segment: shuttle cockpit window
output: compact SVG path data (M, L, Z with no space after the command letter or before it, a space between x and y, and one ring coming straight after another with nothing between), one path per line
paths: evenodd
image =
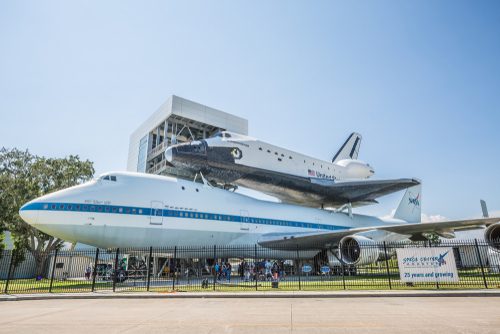
M233 136L230 133L226 132L219 132L215 133L212 137L213 138L218 138L216 137L223 138L230 138Z

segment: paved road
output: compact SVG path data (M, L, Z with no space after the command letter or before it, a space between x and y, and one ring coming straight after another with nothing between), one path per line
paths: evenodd
M46 300L0 302L0 333L140 333L289 333L493 333L497 333L500 326L500 297L418 297L354 298L287 298L265 299L252 298L212 299L122 299Z

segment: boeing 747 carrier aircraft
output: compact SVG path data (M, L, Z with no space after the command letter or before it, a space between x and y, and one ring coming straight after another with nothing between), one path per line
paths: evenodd
M41 231L68 241L79 242L103 248L123 247L198 246L257 244L259 250L274 249L277 257L286 258L295 258L297 249L301 249L301 255L308 258L327 248L331 254L339 254L342 261L348 264L367 264L375 262L383 251L376 246L376 242L422 239L424 233L433 232L451 238L455 230L486 226L485 237L489 244L499 249L497 241L500 236L500 218L488 218L420 224L421 190L420 184L408 189L393 217L386 219L363 215L342 213L259 200L236 193L202 184L170 177L121 172L113 172L102 175L96 180L37 198L21 207L20 214L25 221ZM224 257L237 257L254 256L254 252L247 254L242 250L233 249L217 255Z
M200 172L209 179L221 184L234 184L254 189L278 198L286 203L312 207L330 207L337 208L347 204L357 206L376 203L376 198L420 184L417 179L368 180L375 172L369 164L357 159L362 135L353 132L331 162L317 159L266 143L251 137L224 131L208 139L175 145L168 148L165 153L166 160L176 167L196 173Z

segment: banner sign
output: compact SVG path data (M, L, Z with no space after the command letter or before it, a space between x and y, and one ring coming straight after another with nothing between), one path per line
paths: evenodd
M456 264L452 247L434 247L430 248L418 247L402 248L396 249L400 274L400 278L402 282L458 282L459 280Z

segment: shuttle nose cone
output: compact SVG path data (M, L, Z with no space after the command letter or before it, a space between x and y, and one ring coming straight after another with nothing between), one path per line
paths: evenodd
M36 208L36 203L30 202L29 202L25 204L19 209L19 214L22 219L27 223L31 225L35 225L37 223L38 217L38 208Z

